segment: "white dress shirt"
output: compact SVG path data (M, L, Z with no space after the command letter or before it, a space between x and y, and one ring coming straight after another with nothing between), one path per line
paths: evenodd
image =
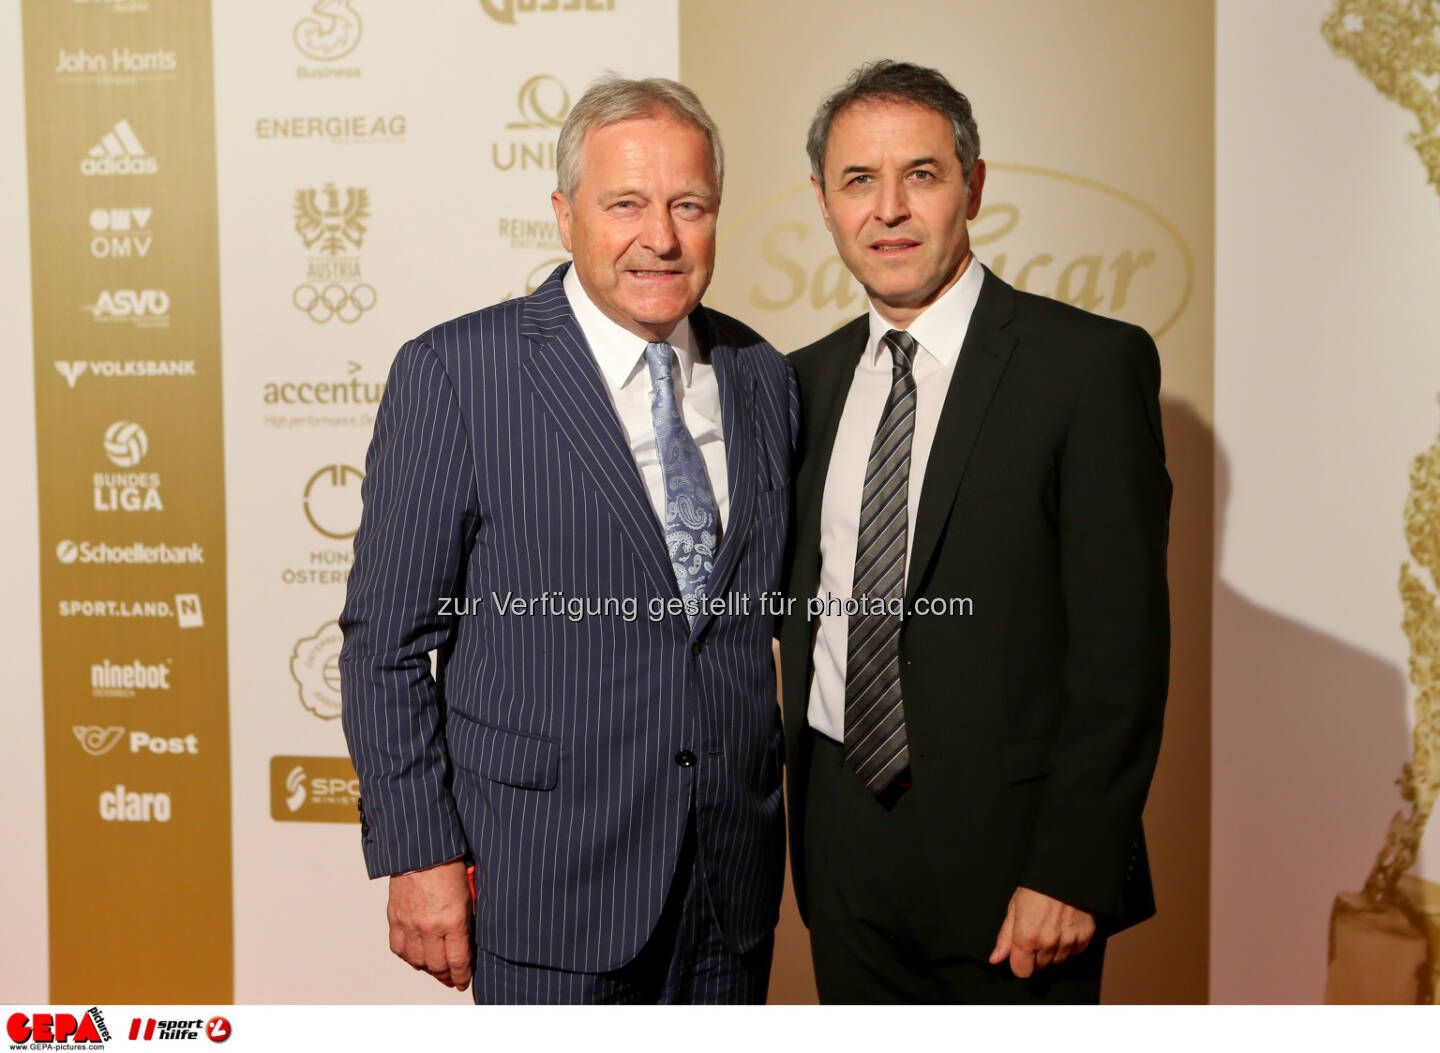
M894 326L884 320L872 305L869 314L869 338L856 370L840 420L824 489L820 525L821 572L816 596L846 599L852 594L864 478L871 448L892 384L892 354L881 338ZM916 394L907 497L907 572L925 471L939 418L982 285L983 269L972 255L958 281L917 317L906 330L919 346L912 365ZM848 617L842 613L823 613L819 619L813 650L814 672L806 714L812 729L843 743L848 629Z
M647 341L625 329L602 312L588 297L572 264L563 280L563 287L575 317L595 359L661 527L666 523L664 477L658 454L651 405L653 386L645 355ZM727 522L729 493L718 379L706 353L696 345L688 318L681 319L667 341L675 350L680 369L672 369L677 410L696 443L706 469L721 527Z

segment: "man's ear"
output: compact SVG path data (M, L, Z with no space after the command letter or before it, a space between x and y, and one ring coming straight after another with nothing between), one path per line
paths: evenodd
M557 189L551 196L552 204L556 217L562 244L565 250L573 253L571 245L571 229L572 210L567 198Z
M968 182L969 199L967 209L967 220L975 220L981 205L981 201L986 173L986 166L984 160L977 160L972 169Z
M823 187L819 180L812 174L810 180L827 230L833 234L833 230L824 193Z

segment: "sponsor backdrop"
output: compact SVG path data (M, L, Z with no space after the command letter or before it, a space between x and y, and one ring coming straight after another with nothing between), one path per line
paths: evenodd
M0 223L8 240L3 326L20 363L0 397L16 515L4 519L7 565L11 761L0 767L0 834L13 846L0 927L2 996L42 1001L464 1001L394 961L385 946L384 883L364 880L334 669L368 436L394 349L434 322L533 288L563 256L549 206L556 133L573 100L602 69L683 77L712 108L730 149L718 274L708 298L791 350L864 309L814 210L802 141L814 104L858 62L885 53L937 65L973 98L990 171L975 251L1007 281L1146 326L1158 338L1175 505L1171 547L1175 638L1169 730L1147 818L1162 913L1112 944L1105 997L1117 1001L1431 999L1435 854L1419 837L1435 794L1437 371L1436 87L1434 57L1403 45L1435 29L1401 0L1068 4L916 1L877 17L859 2L730 0L260 0L242 5L139 0L25 0L0 12L14 91L0 94ZM804 934L787 899L771 999L813 999ZM1212 788L1211 586L1216 630Z

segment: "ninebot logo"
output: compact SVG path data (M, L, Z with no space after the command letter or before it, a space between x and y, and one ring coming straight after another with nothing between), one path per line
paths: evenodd
M106 431L104 442L105 452L112 463L121 468L131 468L137 466L148 452L148 441L145 431L138 423L123 420L112 423Z
M303 18L295 25L293 37L295 46L306 57L319 61L334 61L352 52L360 40L362 28L360 16L351 7L351 0L317 0L311 9L314 17Z
M80 165L84 176L141 175L153 175L159 170L156 160L148 156L138 137L126 118L116 122L111 131L105 133L98 144L92 147Z
M357 533L361 509L360 488L365 473L349 465L336 464L323 467L310 477L304 491L304 508L307 521L319 533L326 537L342 541L351 538Z
M114 748L124 734L125 729L120 726L76 726L71 728L84 751L91 756L101 756Z
M303 706L314 715L324 720L336 719L341 715L341 697L339 661L343 638L337 621L331 621L319 628L314 635L300 639L293 649L289 664L290 672L299 689L299 696Z

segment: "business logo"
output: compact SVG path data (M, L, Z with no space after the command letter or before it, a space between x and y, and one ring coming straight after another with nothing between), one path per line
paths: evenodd
M127 47L114 47L108 52L60 48L53 74L62 82L90 81L102 85L133 85L138 83L172 79L179 67L176 52L163 49L136 51Z
M196 377L196 362L192 360L74 360L53 362L57 372L65 381L72 391L81 377L91 375L98 379L146 379L160 377Z
M65 564L142 565L196 565L205 563L203 547L197 543L181 546L162 544L149 545L139 542L116 545L99 542L82 541L77 543L67 539L57 544L56 555L60 562Z
M330 822L355 823L359 821L358 802L360 795L359 781L349 759L344 757L276 756L270 759L271 813L273 820L285 822Z
M306 250L313 254L307 257L305 279L292 293L292 304L319 325L335 319L352 324L376 304L377 297L373 285L363 281L359 251L363 244L370 215L369 191L361 188L348 188L342 193L333 182L318 189L302 189L296 192L294 203L294 228Z
M98 1007L93 1007L80 1017L67 1013L12 1013L7 1020L6 1033L13 1044L11 1049L18 1049L32 1043L37 1046L58 1045L84 1046L89 1049L103 1049L105 1043L110 1041L110 1034Z
M331 720L341 716L341 689L339 663L343 637L337 621L331 621L320 627L314 635L301 638L293 648L289 663L290 674L299 688L299 697L304 708L320 719Z
M106 754L119 742L125 730L122 726L106 726L77 725L72 727L72 731L85 752L91 756L100 756Z
M355 49L360 40L363 24L359 14L352 9L351 0L317 0L311 9L312 14L299 20L294 27L293 38L296 47L304 57L323 62L332 62L346 56Z
M83 176L153 175L159 170L157 161L149 156L127 119L122 118L89 150L87 156L80 162Z
M265 410L264 423L269 427L288 428L321 425L330 428L341 424L367 428L374 424L374 413L380 402L385 388L384 380L367 380L361 374L363 366L351 360L347 365L344 377L301 377L263 382L260 399Z
M172 814L172 802L168 792L144 792L129 790L122 784L117 784L114 789L101 792L98 799L98 809L100 820L108 822L169 822Z
M185 1020L146 1018L132 1018L128 1036L131 1041L198 1040L202 1034L214 1042L224 1042L230 1035L230 1023L225 1017L215 1016L207 1019L197 1018Z
M101 290L94 303L84 305L84 309L90 313L94 321L102 323L128 323L140 328L168 328L170 321L170 297L166 291L159 289L119 289L115 290Z
M1122 190L1079 175L1038 167L991 162L984 206L969 229L977 257L1011 285L1141 325L1158 338L1173 325L1188 306L1194 275L1193 259L1179 231L1162 214ZM809 182L791 185L740 216L723 230L719 242L728 261L742 261L719 274L710 294L718 301L743 302L764 321L756 322L778 346L801 346L826 327L834 328L865 310L865 293L845 267L821 221Z
M152 245L152 235L149 226L154 209L147 207L94 208L89 214L90 239L89 246L92 257L99 259L145 259Z
M203 627L203 615L198 594L175 594L173 603L169 600L121 600L110 598L93 598L61 600L57 602L58 615L63 618L88 619L175 619L180 628Z
M319 115L257 118L255 126L256 137L263 140L307 140L324 139L338 145L362 143L401 143L405 141L408 124L406 116L398 114L357 115L321 114Z
M172 661L168 659L162 663L147 664L137 659L129 662L115 663L107 659L90 666L90 683L92 696L99 698L135 698L142 692L169 691L171 686Z
M534 133L545 132L543 136L524 134L492 142L492 161L496 170L553 170L555 166L555 139L571 108L569 89L557 78L547 74L539 74L529 78L521 84L517 94L518 118L505 123L506 132Z
M614 12L616 0L480 0L480 6L489 17L498 23L513 25L517 23L517 14L528 15L536 13Z

